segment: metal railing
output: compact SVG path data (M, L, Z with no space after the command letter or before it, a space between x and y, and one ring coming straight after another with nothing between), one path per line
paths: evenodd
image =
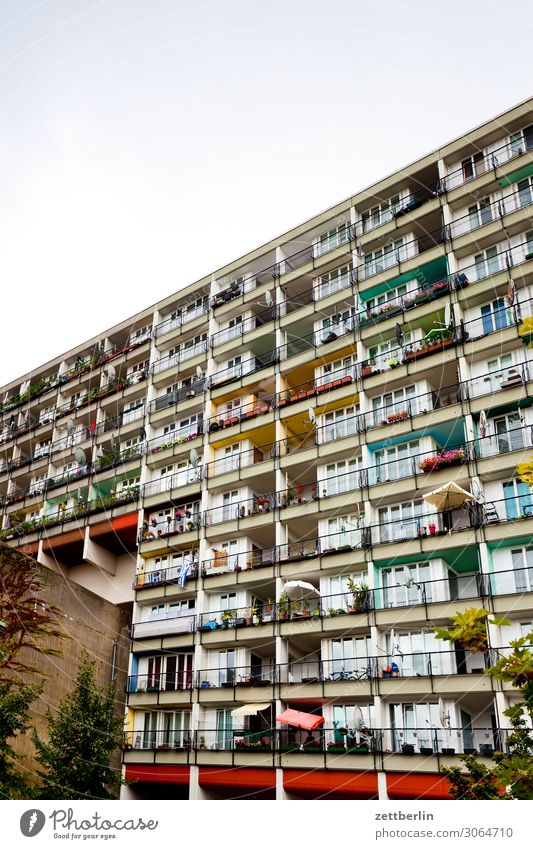
M143 621L135 623L131 626L131 633L132 639L139 639L166 634L174 634L193 633L196 629L196 613L176 614L169 610L164 613L159 613L150 617Z
M160 585L190 581L197 579L199 574L199 563L196 559L197 553L189 560L184 559L179 563L174 563L170 566L165 567L159 566L151 568L148 560L146 567L137 573L132 584L134 589L149 588ZM188 567L185 571L184 575L184 566Z
M216 687L257 686L267 686L276 682L277 678L276 666L267 662L258 666L253 664L239 667L230 666L214 669L201 669L196 674L196 682L195 686L201 689ZM207 629L207 625L200 626L200 630Z
M190 442L203 434L203 423L201 420L189 426L173 430L161 435L154 437L147 442L147 454L153 454L170 447L174 448L179 445Z
M139 533L138 542L147 542L163 538L169 537L173 535L197 531L201 526L201 519L198 511L199 507L199 501L193 511L184 508L178 505L174 510L174 515L168 515L159 521L154 518L145 521L143 527Z
M498 167L513 159L521 156L526 153L526 144L524 141L520 146L507 142L492 151L488 152L482 150L477 153L482 154L482 158L477 160L473 165L471 174L467 174L462 166L448 173L442 180L444 186L447 191L465 184L486 173L491 171L495 172ZM527 155L525 161L529 161ZM531 147L527 147L528 152Z
M127 687L127 693L162 692L173 692L181 690L193 689L194 678L192 670L176 670L172 672L162 672L147 674L135 674L128 676Z
M153 363L151 367L152 374L155 375L170 368L176 367L193 358L200 355L206 356L209 344L207 339L196 342L191 345L184 345L172 354L168 354Z
M186 305L181 309L170 317L164 320L154 327L154 336L156 338L170 332L175 329L184 327L195 319L208 313L209 309L209 299L206 297L203 304L199 305L193 305L193 309L188 309Z
M191 466L184 469L180 469L170 474L163 476L143 485L142 490L143 498L164 493L168 493L175 489L197 483L200 485L203 478L203 468L200 464L195 467Z

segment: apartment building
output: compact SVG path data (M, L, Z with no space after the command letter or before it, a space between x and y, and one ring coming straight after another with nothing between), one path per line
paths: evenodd
M519 697L516 691L485 676L484 669L533 623L533 497L516 475L516 465L533 454L532 353L521 331L522 319L533 314L533 103L530 99L234 262L8 386L4 391L0 489L3 507L3 538L116 604L134 603L124 758L127 798L400 799L447 798L447 786L438 769L470 751L485 759L505 742L508 726L503 711ZM468 607L483 607L510 618L510 626L489 626L489 650L471 653L435 639L434 628ZM453 482L466 493L451 503L443 488ZM293 712L278 720L285 710L303 713L311 730L301 729Z

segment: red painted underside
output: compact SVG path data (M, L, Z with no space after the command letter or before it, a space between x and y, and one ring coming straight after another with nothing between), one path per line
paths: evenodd
M181 784L188 785L190 771L188 766L174 766L162 765L158 766L146 765L127 765L125 776L126 780L134 780L146 782Z
M274 769L242 768L210 767L200 767L199 772L199 784L203 786L217 787L224 786L228 787L274 789L276 785L276 775Z
M285 790L296 793L303 792L317 794L326 793L331 799L337 795L352 794L365 798L377 796L378 792L377 774L370 772L355 773L336 770L322 771L292 770L284 770L283 781Z
M390 799L451 799L452 797L449 792L449 783L447 779L441 776L435 774L413 773L387 773L387 791Z

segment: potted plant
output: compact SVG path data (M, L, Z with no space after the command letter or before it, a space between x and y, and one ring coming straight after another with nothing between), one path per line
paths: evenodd
M288 594L284 590L280 596L278 603L278 617L280 621L286 620L288 615L290 600Z
M222 627L227 629L231 624L233 625L237 614L237 610L227 610L223 612L221 619L222 623Z
M402 753L405 755L413 755L414 753L414 746L413 744L403 743L402 746Z
M370 607L370 590L367 584L363 581L358 585L351 575L346 585L348 589L352 594L352 604L348 612L354 613L368 611Z
M455 616L450 617L454 627L450 629L435 628L435 634L438 639L449 641L470 652L487 652L489 648L487 629L487 623L498 625L510 625L509 619L495 616L490 620L491 613L484 609L470 608L462 612L456 612Z

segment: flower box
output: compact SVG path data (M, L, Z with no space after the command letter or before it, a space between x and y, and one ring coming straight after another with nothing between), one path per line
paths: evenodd
M419 462L419 468L425 473L438 470L445 467L462 464L466 462L466 456L463 449L453 449L431 457L427 458Z

